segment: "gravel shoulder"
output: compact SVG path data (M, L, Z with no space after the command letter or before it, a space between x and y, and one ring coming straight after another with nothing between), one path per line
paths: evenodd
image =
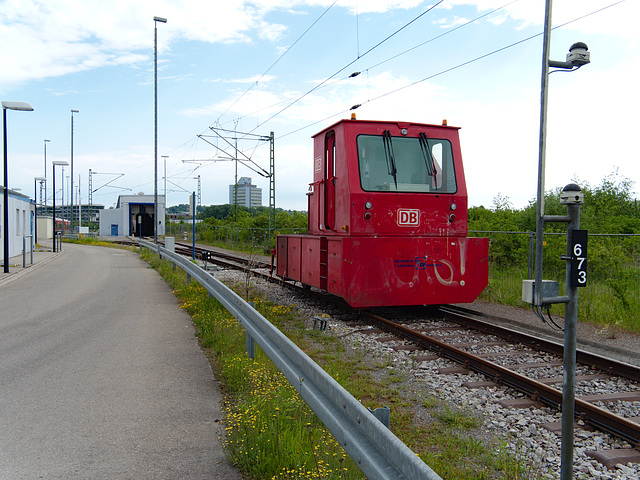
M425 397L433 397L454 409L461 408L482 419L481 427L470 433L487 445L495 441L510 454L531 465L532 478L559 479L561 438L542 426L561 421L561 413L546 407L536 408L504 408L499 404L500 400L523 397L518 393L503 386L474 389L467 389L462 383L481 381L482 377L472 372L468 375L439 373L439 369L454 365L442 358L433 361L417 362L406 352L397 352L377 340L376 336L362 333L362 325L351 316L330 305L304 297L264 280L253 278L254 287L272 301L284 305L294 305L305 319L308 328L313 328L313 316L324 314L329 316L327 334L339 337L350 351L364 351L373 358L386 358L390 369L406 373L405 391L408 399L416 402L416 422L429 422L429 411L419 407ZM619 464L609 469L587 455L588 451L614 449L631 449L631 445L603 433L581 428L579 421L576 431L574 471L576 479L627 480L640 478L640 464ZM578 348L596 353L604 349L615 353L616 359L630 363L640 363L640 343L637 335L615 330L604 330L597 326L580 323L578 330ZM562 344L562 333L553 331L543 323L529 310L482 302L458 305L484 314L483 320L515 326L519 329L552 339ZM243 282L242 274L231 271L219 271L214 274L220 280L230 284ZM557 323L562 324L562 319L554 318ZM604 382L599 388L608 388ZM629 405L635 412L637 406Z

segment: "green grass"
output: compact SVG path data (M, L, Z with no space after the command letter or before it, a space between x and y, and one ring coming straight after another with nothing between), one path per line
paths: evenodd
M578 290L578 315L580 321L596 324L613 335L617 329L640 333L640 283L637 272L633 271L616 272L606 279L590 278L586 287ZM515 267L500 267L491 265L490 269L489 284L479 298L488 301L523 308L529 308L528 304L523 303L521 298L522 286L522 281L527 275L526 269ZM564 305L554 305L551 312L555 315L564 316ZM564 294L564 278L560 278L560 294Z
M186 283L186 275L179 269L175 271L170 263L158 260L154 254L144 254L145 258L152 264L172 287L175 295L181 300L181 307L192 316L203 349L210 359L216 375L221 382L226 398L224 403L226 436L222 439L224 448L233 464L249 479L296 479L303 478L358 479L364 478L360 471L293 388L265 355L257 347L255 360L249 359L245 352L245 334L241 326L215 299L209 298L206 290L195 282ZM275 305L256 298L256 309L275 324L290 323L293 319L290 307Z
M152 254L143 255L171 286L196 325L202 348L208 356L225 393L225 437L221 440L230 460L249 479L297 479L304 478L349 479L364 478L359 469L267 357L257 347L255 361L246 356L244 329L196 282L187 283L185 274ZM443 405L436 397L429 397L420 403L407 388L407 375L403 371L387 368L391 361L384 359L370 362L367 352L347 350L341 340L325 332L306 329L294 307L274 305L253 292L256 309L308 354L366 407L390 406L391 412L391 430L444 479L511 479L534 478L532 469L512 458L497 444L485 444L474 436L479 429L480 420L467 412ZM416 408L427 416L427 420L417 421Z

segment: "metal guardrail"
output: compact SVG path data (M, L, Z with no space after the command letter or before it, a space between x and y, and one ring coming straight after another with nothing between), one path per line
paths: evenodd
M140 240L138 245L148 248L176 264L205 288L232 314L278 368L329 430L369 480L443 480L356 399L281 332L251 306L221 282L189 260L151 242Z

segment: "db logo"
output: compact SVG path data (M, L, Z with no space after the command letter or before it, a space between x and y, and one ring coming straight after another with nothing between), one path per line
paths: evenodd
M420 210L416 209L398 209L397 214L397 224L400 226L420 226Z

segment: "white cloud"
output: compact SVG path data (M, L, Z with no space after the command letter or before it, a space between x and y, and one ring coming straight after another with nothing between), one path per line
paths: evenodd
M592 34L600 33L621 36L638 40L635 26L640 15L640 2L633 0L626 0L619 3L615 0L565 0L561 2L554 2L552 6L552 20L553 26L564 24L602 9L598 14L589 16L577 21L566 28ZM507 4L500 15L508 15L511 19L522 22L523 25L543 25L545 17L544 1L521 0ZM448 0L449 5L463 5L474 6L482 13L505 5L505 0Z
M490 206L497 191L508 197L517 208L524 205L535 195L539 110L539 40L529 43L520 57L506 55L507 62L489 61L492 67L471 76L467 67L385 96L433 72L420 70L415 63L390 63L350 80L333 80L308 94L304 94L324 79L323 72L333 73L349 57L332 44L330 53L318 56L307 46L301 50L311 53L295 70L283 63L243 96L267 65L247 65L245 58L214 73L192 57L187 60L189 68L177 68L185 41L217 43L220 50L238 41L272 53L278 47L269 42L286 39L287 17L299 12L294 19L307 25L313 20L306 10L309 6L327 8L334 0L261 0L232 2L148 0L117 0L105 3L94 0L6 0L0 4L0 43L13 47L0 49L0 61L4 65L0 81L0 92L32 79L39 80L121 64L136 68L145 85L150 83L154 14L168 19L167 24L158 25L160 53L174 47L173 55L162 55L161 67L167 66L163 91L180 79L193 96L187 96L177 88L162 95L164 107L170 98L183 108L166 128L168 113L161 114L161 130L179 131L187 124L194 135L226 111L224 119L239 119L238 129L276 130L279 206L305 209L305 192L311 177L312 144L309 136L337 119L349 117L351 105L360 103L358 118L438 123L444 118L460 128L470 204ZM588 42L594 62L577 73L552 75L550 88L547 188L561 187L576 175L595 185L615 167L640 185L639 157L631 147L637 123L632 116L640 107L635 91L638 78L635 60L639 60L637 27L631 23L640 17L640 1L628 1L554 32L553 58L561 60L572 39ZM115 170L127 171L127 188L150 191L153 151L150 124L130 126L150 145L116 146L111 153L89 153L98 147L77 148L78 167L84 171L92 166L112 165ZM532 24L541 30L544 1L519 0L486 20L497 34L510 34L514 28ZM451 27L474 15L468 10L445 10L460 5L478 6L482 13L505 4L505 0L447 0L431 18ZM202 166L205 203L225 203L231 165ZM35 86L24 98L65 95L77 100L76 94L99 91L109 85L81 83L79 75L73 82ZM616 0L567 0L554 3L554 24L559 24L598 9ZM357 0L359 14L419 7L421 12L436 2L381 0ZM53 138L52 149L65 149L68 136L61 126L60 140L50 137L49 125L69 125L66 116L63 121L46 119L46 128L38 129L37 152L42 138ZM467 60L475 56L465 45L467 28L447 37L452 54ZM26 171L28 165L41 165L38 155L12 161L12 180L23 171L27 187L38 172ZM355 0L339 0L330 14L355 15ZM130 100L132 115L151 107L151 89L147 98ZM182 159L176 147L184 138L160 148L160 152L170 151L173 163ZM433 54L433 65L453 66L459 62ZM608 49L614 43L621 46L627 66ZM211 153L200 139L195 159ZM15 132L21 131L16 122L28 121L17 114L11 121ZM397 51L421 42L417 35L408 42ZM83 95L87 102L98 104L105 99ZM45 111L42 97L33 118ZM200 91L195 79L208 75ZM533 67L522 73L530 56ZM265 126L261 123L285 109ZM74 103L83 113L90 109ZM181 164L180 172L192 168Z

